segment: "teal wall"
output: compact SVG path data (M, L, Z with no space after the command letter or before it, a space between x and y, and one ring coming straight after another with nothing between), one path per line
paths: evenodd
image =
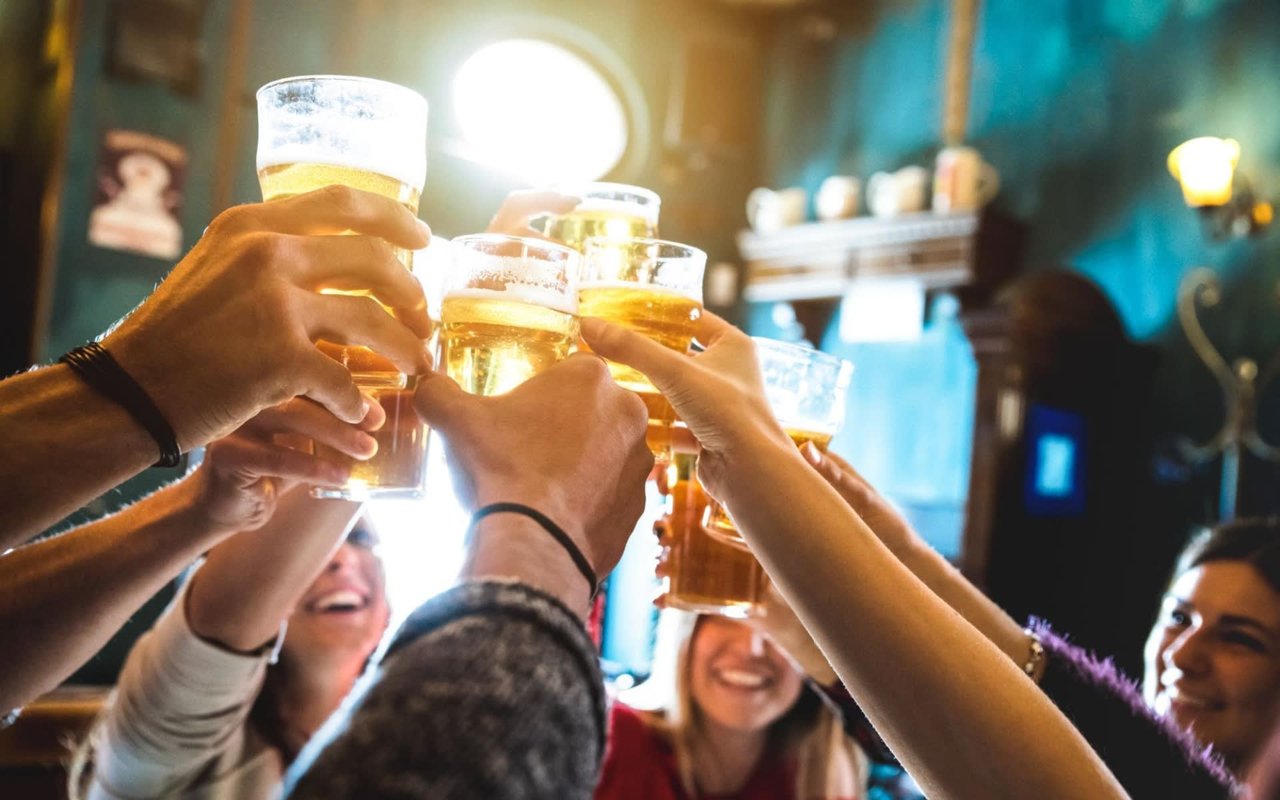
M1165 156L1177 143L1197 135L1230 136L1242 143L1242 169L1265 194L1280 191L1280 4L1267 0L987 0L980 5L968 139L1000 170L1003 187L995 203L1029 224L1027 269L1067 266L1094 280L1116 306L1131 337L1157 347L1161 357L1151 415L1163 437L1185 432L1206 440L1223 422L1216 384L1195 359L1175 321L1175 291L1181 277L1195 265L1212 266L1227 284L1223 306L1206 317L1206 327L1229 359L1243 354L1265 359L1280 343L1276 283L1280 275L1280 229L1253 240L1215 244L1201 229L1165 168ZM913 163L930 166L941 139L941 87L950 4L942 0L871 2L841 21L841 35L833 42L813 42L794 23L780 29L772 49L765 156L767 181L774 186L801 185L813 192L827 174L869 175ZM974 365L952 316L934 313L920 343L852 346L840 342L833 327L823 345L857 364L847 429L836 442L876 483L915 514L943 547L955 534L967 482ZM1216 464L1186 476L1190 491L1177 494L1178 510L1147 533L1164 543L1182 538L1190 521L1211 519L1216 505ZM1264 396L1263 433L1280 441L1279 391ZM756 308L747 317L756 332L777 334L769 308Z

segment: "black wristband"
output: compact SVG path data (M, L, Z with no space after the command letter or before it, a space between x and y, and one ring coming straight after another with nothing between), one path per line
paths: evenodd
M481 507L473 513L467 536L470 538L477 524L484 518L492 514L506 512L520 514L533 520L548 532L567 552L575 566L587 581L590 589L590 599L594 600L599 587L599 582L592 567L582 552L569 536L548 517L535 509L522 504L507 502L498 502Z
M90 342L67 353L57 360L66 364L89 385L124 408L151 436L159 446L160 458L153 466L166 467L177 467L180 461L181 453L174 431L159 409L141 386L127 373L100 343Z

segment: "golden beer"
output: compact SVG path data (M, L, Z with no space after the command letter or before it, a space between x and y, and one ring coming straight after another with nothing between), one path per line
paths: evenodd
M377 194L395 201L403 205L416 215L421 194L416 188L396 178L359 168L319 163L296 162L266 166L259 170L258 175L264 201L270 201L294 196L332 185L342 185Z
M678 243L646 238L595 238L584 241L584 279L578 294L581 315L604 319L636 332L667 348L683 354L688 351L702 313L701 294L705 255L701 250ZM646 439L652 454L661 462L669 459L672 445L672 426L678 422L675 411L641 372L622 364L608 361L611 374L619 385L639 394L650 413Z
M553 217L548 224L546 235L555 240L582 252L587 239L594 237L617 239L651 237L657 234L656 208L652 217L646 216L643 210L631 203L587 198L578 208L566 214Z
M372 434L379 444L376 454L368 460L355 459L329 447L316 445L316 454L329 460L348 465L351 471L345 492L319 488L315 493L325 496L362 496L381 486L402 487L410 494L413 486L420 486L425 475L426 430L413 409L412 400L415 381L412 376L404 376L393 363L365 347L341 345L321 340L317 344L321 351L348 368L357 386L381 405L387 416L386 424ZM378 194L398 202L416 215L420 196L417 189L397 179L366 170L343 166L302 162L263 167L258 174L264 200L270 201L287 198L335 184L344 185ZM412 251L397 249L397 255L408 270L412 268ZM343 294L369 294L361 291L344 291Z
M479 289L458 289L446 296L442 306L441 361L447 374L469 393L490 396L506 392L571 354L579 335L578 317L568 310L533 301L558 298L522 297L522 292Z
M701 301L682 292L661 286L609 281L583 284L579 291L579 312L581 316L597 317L633 330L666 347L681 353L687 352L693 339L695 326L702 313ZM653 393L657 390L643 374L627 366L610 361L608 365L615 381L625 388L642 393Z
M417 92L392 83L359 77L324 75L287 78L262 86L256 94L258 114L257 170L264 201L276 201L337 184L380 195L401 204L416 216L426 170L427 101ZM352 477L343 488L313 488L315 496L361 498L377 495L418 495L424 486L427 431L412 408L414 380L400 373L392 362L366 348L318 341L321 351L346 366L357 386L381 405L388 416L385 424L374 434L379 451L368 461L352 460L334 451L318 448L318 454L350 464ZM397 256L406 269L412 269L412 253L398 250ZM321 289L326 292L367 295L372 292Z
M669 473L673 479L671 483L672 510L667 522L664 557L666 566L663 588L667 605L684 610L738 617L750 616L762 601L767 585L767 578L760 564L749 551L720 542L708 535L699 524L708 500L696 479L696 455L678 453L674 455Z
M710 534L728 544L745 548L745 543L724 506L719 502L711 500L702 521ZM787 434L798 448L802 447L811 441L821 452L826 452L835 434L791 429L786 429Z

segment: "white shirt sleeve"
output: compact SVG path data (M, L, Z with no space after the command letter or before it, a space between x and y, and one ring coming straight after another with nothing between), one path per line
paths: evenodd
M184 615L187 581L154 627L137 642L127 660L95 744L92 797L147 798L166 796L202 781L215 781L256 755L246 752L246 719L262 684L270 654L252 655L238 654L200 639L192 632Z

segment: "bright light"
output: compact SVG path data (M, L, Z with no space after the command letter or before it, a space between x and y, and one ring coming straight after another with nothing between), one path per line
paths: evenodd
M598 180L612 169L624 154L627 142L627 115L615 91L589 63L563 48L539 40L515 39L490 44L473 54L460 68L453 82L454 105L468 154L477 161L501 168L537 185Z
M388 600L391 606L393 629L422 602L454 585L463 559L463 540L470 516L457 504L438 435L431 435L428 460L427 493L423 500L377 500L369 503L368 508L381 540L378 551L385 569Z
M1180 181L1187 205L1195 207L1224 205L1231 200L1233 175L1240 153L1240 146L1235 140L1212 137L1200 137L1183 142L1168 155L1168 167L1173 176Z

